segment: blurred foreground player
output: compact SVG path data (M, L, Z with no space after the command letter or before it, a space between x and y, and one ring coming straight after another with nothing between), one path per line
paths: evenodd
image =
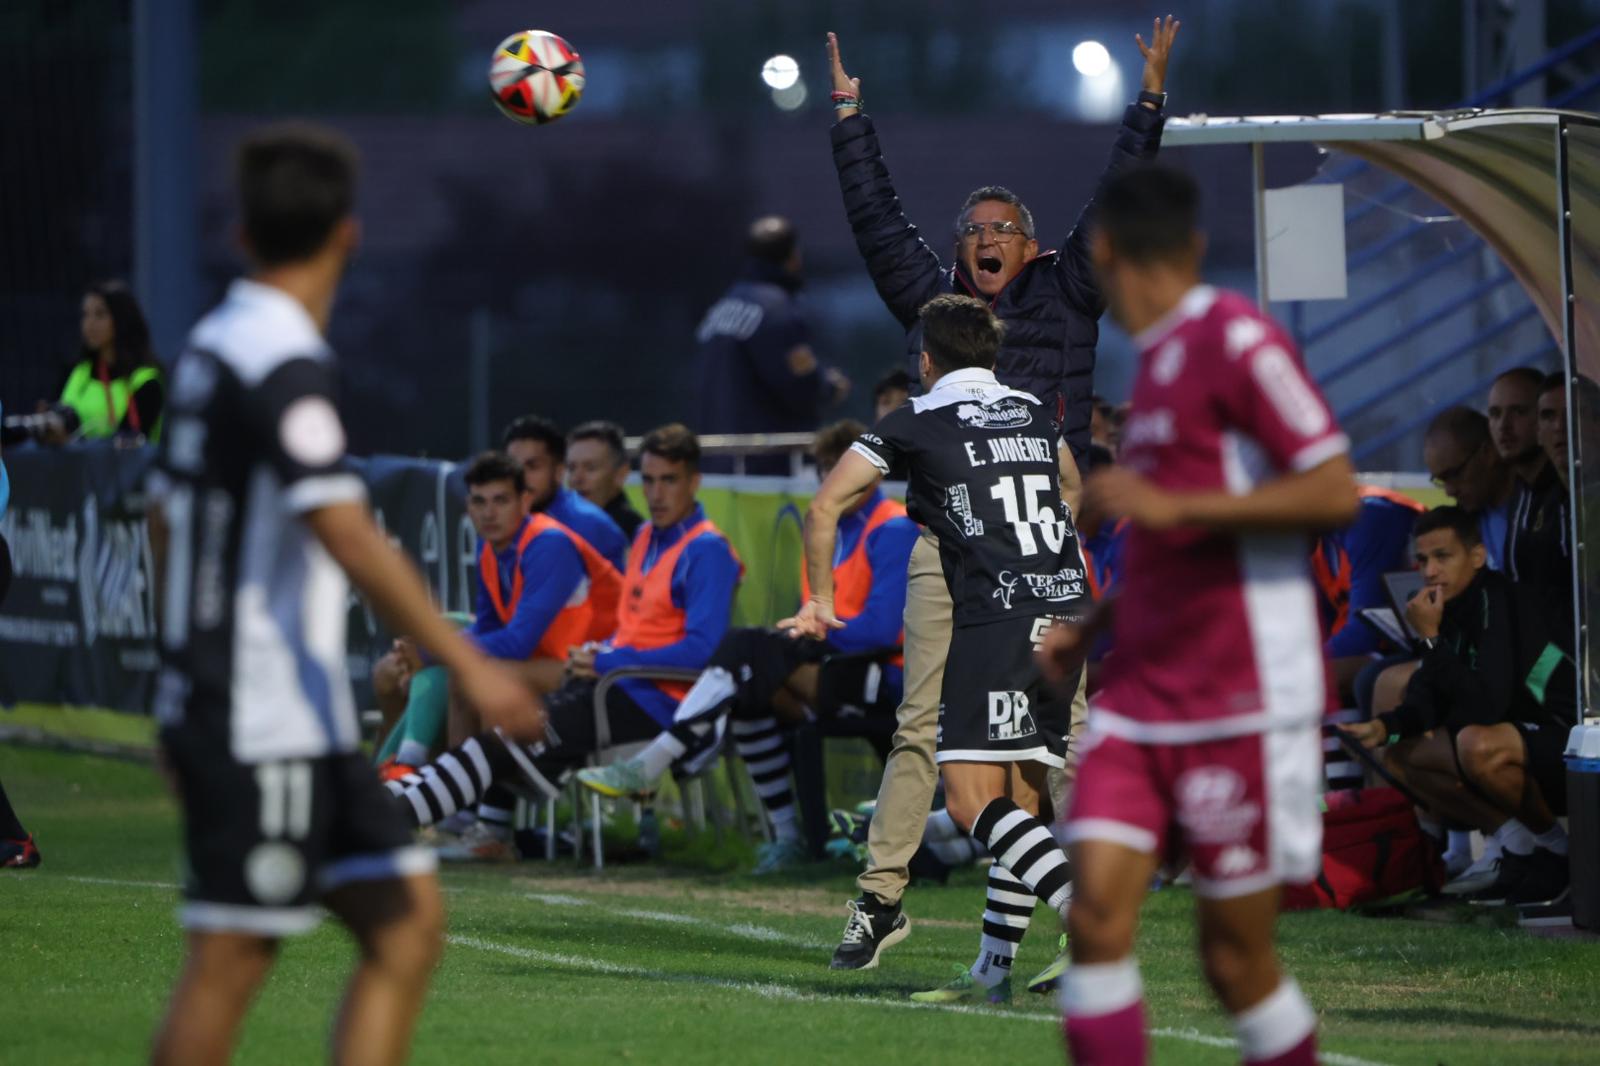
M222 305L198 322L174 371L171 418L152 485L152 539L163 584L161 635L164 666L154 703L165 761L183 805L187 874L180 919L187 932L186 959L151 1055L156 1063L221 1063L229 1059L240 1020L275 959L279 938L314 928L324 906L347 926L359 944L359 960L335 1023L330 1055L340 1064L403 1062L429 978L442 946L443 910L431 852L412 845L409 830L358 749L358 726L345 666L346 574L396 629L410 634L453 672L486 721L537 734L541 712L524 687L467 643L434 609L418 574L376 528L365 505L363 484L343 465L345 436L333 400L334 358L323 337L339 280L359 235L353 209L354 151L336 135L309 127L278 127L250 137L237 155L243 243L253 274L232 284Z
M1154 166L1119 175L1103 189L1092 254L1112 311L1142 351L1119 464L1086 483L1085 523L1104 516L1130 519L1122 591L1087 627L1061 627L1046 637L1045 667L1060 674L1075 668L1112 612L1117 654L1106 663L1104 687L1094 696L1066 833L1077 887L1068 922L1073 965L1061 981L1069 1057L1080 1066L1143 1064L1147 1056L1142 987L1132 947L1142 901L1163 856L1183 851L1192 859L1201 953L1208 982L1233 1019L1245 1063L1308 1066L1315 1061L1315 1016L1293 980L1279 973L1273 934L1281 882L1312 879L1320 864L1320 722L1328 694L1316 603L1307 565L1309 533L1353 522L1359 505L1346 441L1282 331L1244 298L1203 285L1198 271L1205 241L1196 228L1197 191L1188 175Z
M0 868L36 868L41 862L41 855L32 837L20 823L2 787L0 787ZM0 605L3 603L11 582L13 571L9 549L4 537L0 535ZM9 502L9 482L3 461L0 461L0 518L4 517Z

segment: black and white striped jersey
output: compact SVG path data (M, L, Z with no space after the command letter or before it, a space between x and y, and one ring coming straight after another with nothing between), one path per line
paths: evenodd
M889 413L851 447L887 476L904 473L908 481L907 507L910 517L932 530L939 540L942 567L953 600L955 625L971 625L1013 617L1049 614L1072 618L1089 605L1085 568L1071 516L1059 493L1058 435L1046 409L1030 394L1003 387L989 370L967 369L943 375L929 392Z
M165 665L154 708L163 729L199 730L242 763L312 757L355 750L359 729L345 666L348 586L345 576L300 518L328 504L364 499L364 483L344 465L345 435L335 404L333 354L303 306L280 289L243 279L233 282L223 303L198 322L172 374L167 427L151 485L152 505L161 507L168 532L160 629Z

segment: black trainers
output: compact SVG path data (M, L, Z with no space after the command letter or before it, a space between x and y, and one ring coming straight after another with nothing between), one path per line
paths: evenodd
M1530 856L1517 854L1508 850L1501 853L1494 882L1476 892L1457 897L1473 904L1484 906L1501 906L1507 903L1512 892L1527 873L1529 869Z
M1542 848L1537 848L1532 854L1524 858L1525 869L1522 877L1510 890L1507 897L1509 903L1521 906L1548 906L1561 902L1570 893L1570 875L1567 856Z
M839 970L855 970L876 968L883 950L899 942L909 935L909 921L898 905L886 906L872 896L864 894L861 899L849 901L847 905L851 912L840 944L833 956L829 968Z

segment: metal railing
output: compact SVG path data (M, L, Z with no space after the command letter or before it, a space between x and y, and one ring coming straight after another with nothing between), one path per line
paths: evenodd
M805 462L815 438L814 432L754 434L706 434L698 437L703 456L731 457L733 461L735 475L745 474L745 459L755 455L785 454L789 455L791 476L798 476L804 472ZM637 456L645 439L641 436L626 437L625 446L630 456Z

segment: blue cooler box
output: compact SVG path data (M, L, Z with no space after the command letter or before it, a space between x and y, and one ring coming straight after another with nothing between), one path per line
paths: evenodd
M1589 930L1600 930L1600 724L1577 725L1571 732L1566 750L1570 865L1574 926Z

